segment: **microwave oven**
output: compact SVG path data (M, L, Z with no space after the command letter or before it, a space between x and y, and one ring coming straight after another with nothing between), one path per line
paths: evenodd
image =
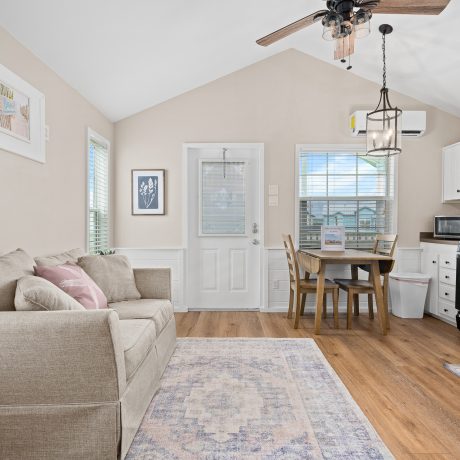
M460 216L435 216L434 221L434 237L440 238L444 238L460 240Z

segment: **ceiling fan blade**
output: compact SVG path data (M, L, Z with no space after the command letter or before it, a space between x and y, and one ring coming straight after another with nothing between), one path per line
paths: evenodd
M371 9L373 13L394 14L404 14L427 15L439 15L446 7L449 3L450 0L380 0L379 5L375 8Z
M355 2L356 6L362 9L369 10L371 10L377 7L379 3L379 0L361 0L363 1Z
M274 32L256 41L256 43L262 46L267 46L296 32L313 24L320 19L330 11L326 10L322 10L309 15Z

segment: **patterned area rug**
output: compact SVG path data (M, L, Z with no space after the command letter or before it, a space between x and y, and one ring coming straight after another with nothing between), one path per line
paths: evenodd
M159 393L153 398L126 459L148 459L176 460L188 459L227 460L240 459L249 460L346 459L350 460L387 459L393 458L371 425L312 339L181 339L163 377Z

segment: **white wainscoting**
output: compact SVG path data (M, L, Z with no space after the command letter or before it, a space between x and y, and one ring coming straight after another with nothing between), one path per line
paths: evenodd
M116 248L117 253L128 257L133 267L137 268L160 267L167 267L172 269L172 298L175 312L187 311L185 295L185 287L186 277L184 261L186 251L182 248L164 249ZM264 248L264 285L262 291L263 305L262 312L283 312L288 310L289 290L289 278L284 248ZM394 271L411 272L420 272L421 248L397 248L396 263ZM325 275L330 279L337 278L347 278L351 276L349 266L329 266ZM346 311L346 294L341 290L339 300L339 311ZM306 310L314 312L314 296L307 296ZM367 300L364 296L360 296L363 309L367 308ZM367 273L360 271L360 278L366 279ZM328 298L328 309L331 309L332 299Z
M184 249L180 248L166 249L116 248L117 254L126 255L129 259L133 268L170 268L172 279L172 301L174 306L174 310L178 312L187 310L184 304L185 288L184 259Z

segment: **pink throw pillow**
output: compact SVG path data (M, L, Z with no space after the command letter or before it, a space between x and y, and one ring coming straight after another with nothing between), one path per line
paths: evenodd
M81 267L73 263L69 262L56 266L35 266L35 274L51 282L72 297L87 309L102 309L107 308L107 299L103 292L89 276L85 273Z

